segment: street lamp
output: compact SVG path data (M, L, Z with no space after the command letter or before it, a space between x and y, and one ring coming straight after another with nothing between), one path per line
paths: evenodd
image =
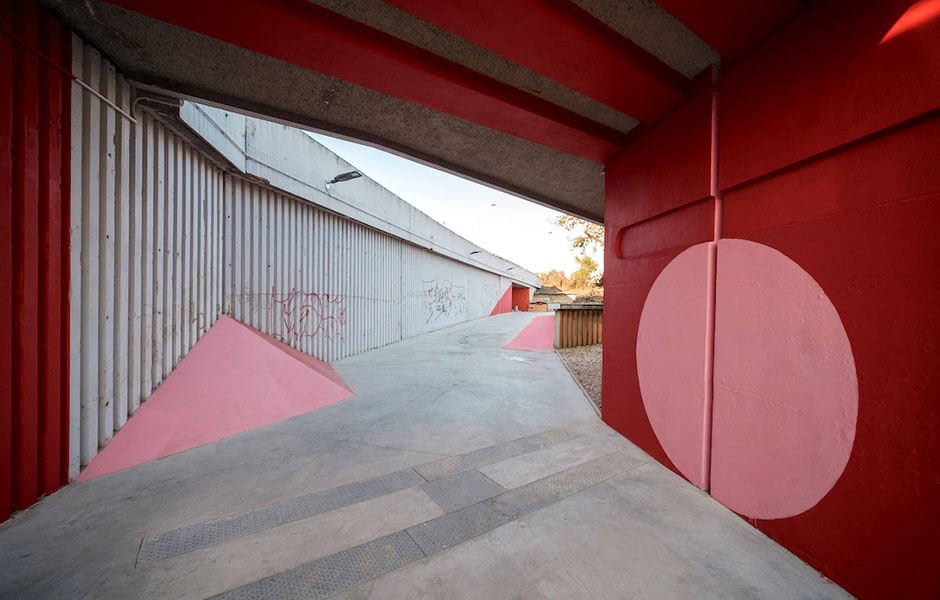
M329 191L330 186L334 184L349 181L357 178L362 177L362 173L356 170L346 172L342 173L335 176L331 179L326 181L325 184L327 191Z
M326 183L333 184L343 182L358 178L362 176L360 172L356 170L345 172L335 176L335 177Z

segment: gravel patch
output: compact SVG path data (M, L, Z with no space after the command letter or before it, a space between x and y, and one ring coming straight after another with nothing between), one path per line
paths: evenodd
M602 359L602 344L560 349L556 351L572 375L580 384L589 397L599 410L601 409L601 381Z

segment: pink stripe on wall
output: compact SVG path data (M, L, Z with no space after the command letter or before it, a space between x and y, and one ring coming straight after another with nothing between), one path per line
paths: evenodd
M491 316L512 311L512 289L511 284L497 302L490 314Z

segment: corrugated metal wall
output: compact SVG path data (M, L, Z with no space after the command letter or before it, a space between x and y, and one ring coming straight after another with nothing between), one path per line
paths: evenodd
M240 175L227 173L163 123L147 106L147 100L132 108L130 85L106 59L75 37L72 71L111 103L78 86L73 91L70 315L71 381L70 473L73 477L113 436L223 311L320 359L333 361L429 331L488 315L510 284L509 280L433 253Z
M333 361L410 337L490 314L510 281L433 253L327 211L312 204L238 176L226 176L225 243L225 308L232 316L323 360Z
M70 327L71 381L70 475L89 462L170 372L221 312L221 225L224 175L221 170L145 110L132 111L130 85L107 60L76 37L73 43L72 68L74 74L122 110L117 109L76 85L72 93L72 163Z
M6 190L0 215L1 317L4 321L0 361L0 520L76 475L117 432L223 311L314 356L331 361L490 313L511 282L506 278L460 263L223 169L172 129L145 102L133 107L130 82L96 51L40 13L34 3L0 9L5 31L0 48L0 182ZM61 61L59 71L22 45L19 35L35 49ZM68 68L83 85L69 84Z
M305 352L329 361L352 355L400 339L398 240L392 237L325 211L313 205L230 174L226 179L225 236L226 267L225 299L226 313Z
M0 7L0 522L14 510L30 506L41 494L50 493L67 481L67 314L66 293L68 266L65 249L68 223L68 128L70 105L68 68L71 36L56 19L32 2L1 2Z
M490 315L498 301L510 285L509 281L495 274L480 270L412 245L404 244L402 249L403 295L403 337L407 338L469 320Z
M112 64L33 2L0 4L0 414L0 521L55 489L79 472L127 421L223 311L323 360L332 361L489 313L511 282L505 278L458 262L223 169L219 157L209 158L168 126L158 112L132 104L131 85Z

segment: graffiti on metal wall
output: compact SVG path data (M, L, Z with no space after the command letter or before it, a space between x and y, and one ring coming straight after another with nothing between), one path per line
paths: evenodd
M489 283L483 283L481 286L480 299L479 297L480 307L480 314L484 315L488 314L499 299L499 288L497 284Z
M446 279L440 281L436 279L422 281L425 307L427 312L426 323L431 323L445 316L456 316L466 312L466 296L465 287L456 285Z
M302 339L320 336L330 339L341 338L346 322L346 311L344 298L340 296L315 292L306 292L293 287L287 293L278 293L276 286L272 286L271 297L271 305L277 312L283 328L282 342L297 342Z

